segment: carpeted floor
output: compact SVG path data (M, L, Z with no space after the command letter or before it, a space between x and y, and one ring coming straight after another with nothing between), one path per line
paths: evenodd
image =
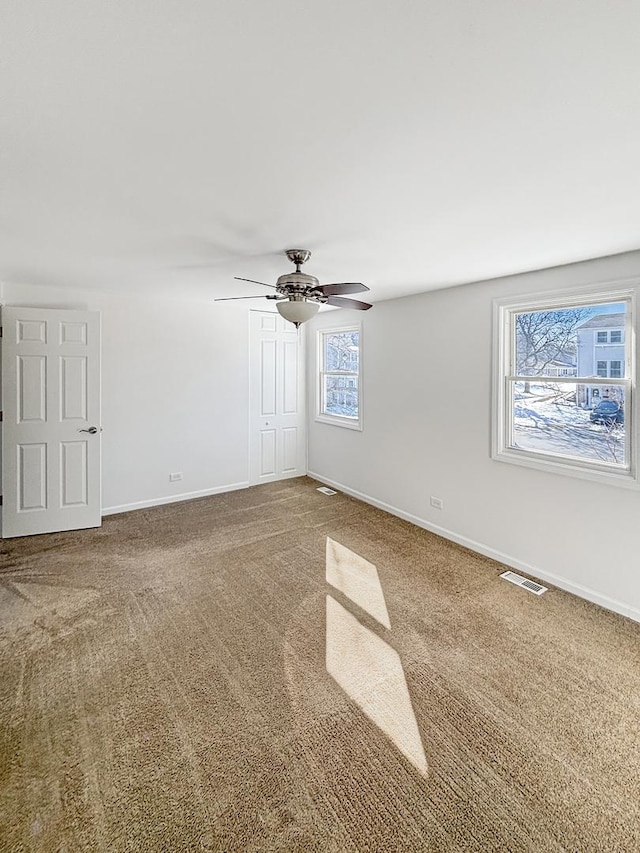
M640 626L554 589L539 598L498 578L501 566L345 496L325 497L304 477L195 501L105 518L102 529L3 541L1 566L0 843L1 851L385 851L565 851L627 853L640 850Z

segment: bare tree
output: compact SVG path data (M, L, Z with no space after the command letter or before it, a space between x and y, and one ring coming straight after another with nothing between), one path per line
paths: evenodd
M547 310L516 314L516 371L518 375L527 376L544 375L550 364L555 361L574 362L577 348L577 327L594 313L591 308L570 308L558 310ZM527 381L524 389L527 393L530 389Z

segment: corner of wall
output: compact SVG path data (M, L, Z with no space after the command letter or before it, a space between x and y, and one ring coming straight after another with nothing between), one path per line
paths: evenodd
M3 494L2 471L2 433L3 425L0 420L0 500ZM1 340L0 342L0 412L4 412L2 390L2 351ZM0 331L2 327L2 308L4 304L4 281L0 280ZM0 538L2 534L2 514L0 510Z

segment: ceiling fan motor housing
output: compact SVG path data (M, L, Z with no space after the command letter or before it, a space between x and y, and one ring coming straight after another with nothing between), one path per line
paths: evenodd
M280 276L277 280L276 288L278 292L289 297L309 297L321 301L322 292L318 291L313 293L310 292L319 287L319 280L314 276L300 272L295 272L286 274Z

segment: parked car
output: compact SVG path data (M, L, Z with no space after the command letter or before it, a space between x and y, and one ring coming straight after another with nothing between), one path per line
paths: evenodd
M601 400L590 413L590 421L593 423L598 423L610 426L617 424L622 424L624 420L624 411L622 407L618 402L611 400Z

